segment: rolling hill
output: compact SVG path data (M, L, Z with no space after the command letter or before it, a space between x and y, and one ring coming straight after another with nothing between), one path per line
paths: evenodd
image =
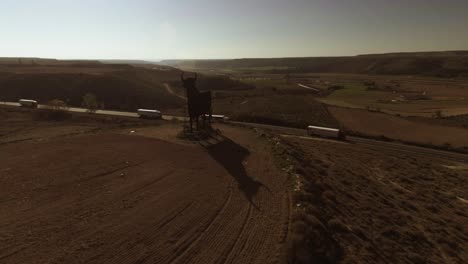
M442 52L425 52L403 53L374 54L343 57L315 57L293 58L275 58L257 59L253 58L245 59L219 60L169 60L163 61L160 63L180 68L201 69L205 70L214 69L248 70L252 68L263 70L269 73L305 72L328 73L378 74L398 75L402 74L409 75L424 75L442 77L451 77L468 76L468 51L446 51Z
M94 93L102 106L108 109L133 111L140 107L163 109L173 109L183 106L183 100L170 95L162 85L162 83L178 79L180 71L174 69L169 71L163 71L134 67L127 65L105 64L98 63L62 64L59 67L56 63L43 65L18 65L13 66L0 63L0 100L5 101L16 101L21 98L32 98L42 103L55 99L61 99L71 106L81 106L82 98L86 93Z
M103 63L96 61L62 61L50 59L18 58L0 58L0 101L16 101L22 98L31 98L43 103L53 99L61 99L71 106L81 106L83 96L88 93L95 94L102 108L117 110L134 111L138 108L158 109L163 111L181 109L185 107L184 100L168 92L163 84L168 83L182 91L180 77L181 71L167 66L159 66L151 64L139 66L113 62L112 64ZM255 88L247 84L221 76L208 76L199 74L199 89L204 90L244 90ZM35 63L25 63L26 61Z

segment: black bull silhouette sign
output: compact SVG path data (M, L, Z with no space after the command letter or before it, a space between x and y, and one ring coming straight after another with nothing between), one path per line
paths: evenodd
M190 131L193 132L193 120L196 119L196 127L199 131L199 119L201 115L203 122L203 128L206 128L206 122L208 116L208 124L212 123L211 122L212 116L212 100L211 91L201 92L197 89L196 84L197 79L197 75L195 72L195 77L188 78L184 78L184 74L182 71L181 75L181 79L183 86L186 90L187 98L188 110L190 122Z

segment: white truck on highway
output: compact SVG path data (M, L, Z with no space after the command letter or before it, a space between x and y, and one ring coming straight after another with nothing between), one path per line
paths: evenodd
M138 109L137 112L140 118L154 119L158 119L162 117L162 116L161 112L157 110L145 109Z
M315 126L308 126L307 130L309 135L313 135L322 137L333 138L343 140L345 139L345 135L343 131L339 129L323 127Z
M212 115L212 120L215 121L221 122L225 122L229 121L229 117L228 117L224 115ZM207 118L210 116L207 114L205 114L205 117Z
M20 106L25 107L33 108L37 108L38 106L38 102L34 100L25 99L21 99L17 102L19 102Z

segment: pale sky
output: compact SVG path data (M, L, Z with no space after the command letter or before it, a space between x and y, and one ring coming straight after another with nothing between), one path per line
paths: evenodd
M270 57L334 56L409 51L468 50L468 0L0 0L0 57L39 57L65 59L198 59Z

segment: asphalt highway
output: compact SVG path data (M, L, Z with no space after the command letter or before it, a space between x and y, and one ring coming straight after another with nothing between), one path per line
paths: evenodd
M389 142L354 136L347 136L347 142L357 144L361 144L376 148L381 148L399 151L416 155L428 156L441 159L450 160L458 162L468 163L468 155L460 153L441 150L411 145L395 142ZM264 129L295 136L307 136L307 130L303 129L294 128L270 125L254 123L231 121L229 123L248 127ZM138 114L134 112L115 111L107 110L97 110L94 114L139 118ZM161 119L168 120L175 120L185 121L189 118L180 116L163 115ZM81 113L86 113L88 109L71 107L67 111ZM21 104L14 102L0 102L0 105L15 106L19 107ZM44 105L38 105L39 110L40 109L48 108Z

